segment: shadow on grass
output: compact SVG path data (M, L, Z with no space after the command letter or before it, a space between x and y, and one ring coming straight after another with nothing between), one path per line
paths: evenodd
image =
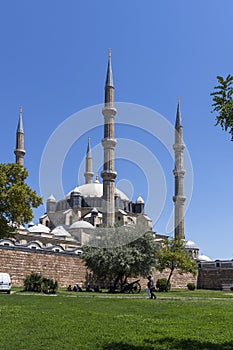
M202 342L190 339L182 340L178 340L171 338L160 338L160 339L151 341L145 338L143 345L133 345L128 343L122 342L117 342L109 343L103 346L102 350L187 350L233 350L233 342L227 342L220 344L214 344L210 342Z

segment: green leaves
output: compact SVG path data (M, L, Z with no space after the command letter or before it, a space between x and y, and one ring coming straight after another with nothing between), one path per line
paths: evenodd
M164 240L164 241L156 255L156 261L155 268L161 272L168 268L170 272L168 279L168 283L170 281L172 274L175 269L178 269L180 274L189 272L195 275L196 273L196 263L191 257L184 249L185 241L180 239L175 238L173 239L168 239Z
M210 94L213 98L213 102L212 106L213 108L212 113L217 111L216 120L216 125L220 124L223 130L231 132L231 139L233 142L233 102L232 98L233 90L233 76L228 75L225 80L222 76L217 76L217 78L219 85L214 87L215 91Z
M0 237L12 236L17 227L30 221L33 217L32 207L37 208L42 202L42 198L37 196L36 192L31 189L25 182L28 175L28 173L26 169L19 165L14 163L7 164L0 164Z
M123 282L127 277L135 277L139 275L147 275L154 263L154 258L156 247L152 233L149 232L129 244L112 249L104 248L100 248L85 246L83 249L82 259L83 258L87 267L92 270L96 278L101 279L109 278L110 279L114 278L117 281Z

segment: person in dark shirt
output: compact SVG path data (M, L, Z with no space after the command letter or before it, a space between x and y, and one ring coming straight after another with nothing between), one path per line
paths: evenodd
M150 290L150 299L156 299L156 295L154 293L155 289L153 277L150 275L148 277L148 281L147 285L149 290Z

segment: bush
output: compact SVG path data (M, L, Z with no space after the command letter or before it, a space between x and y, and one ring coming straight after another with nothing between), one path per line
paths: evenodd
M52 279L46 278L37 273L33 273L30 275L26 276L26 277L24 280L24 290L27 291L38 292L42 292L48 294L54 294L58 288L58 284L56 280L55 283Z
M43 292L43 293L48 294L55 294L57 289L58 289L58 284L56 280L55 282L51 279L47 278L43 278L41 286L41 288Z
M41 292L41 288L42 280L43 279L41 275L37 273L33 273L30 275L26 276L26 278L24 280L24 287L25 291L40 292Z
M156 288L157 288L159 292L168 292L170 290L171 286L170 282L167 282L169 281L165 278L160 278L162 279L158 279L156 283Z
M188 283L187 286L188 289L193 291L194 289L195 291L195 287L196 288L194 283Z

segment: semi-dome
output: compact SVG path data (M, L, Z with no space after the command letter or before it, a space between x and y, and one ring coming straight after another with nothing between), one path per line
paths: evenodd
M185 248L188 249L199 249L196 243L190 240L187 240L185 244Z
M58 226L54 228L51 233L55 235L55 236L66 237L71 237L70 233L66 231L64 227L62 226Z
M77 221L72 224L69 228L70 229L93 229L94 227L93 225L86 221L82 220L78 221Z
M50 231L49 227L46 226L41 224L37 224L39 225L35 225L28 228L28 231L32 233L50 233Z
M97 197L101 198L103 195L103 185L102 183L94 182L95 183L86 184L79 186L76 187L71 191L67 194L67 197L70 197L71 192L80 192L81 196L85 198L88 197ZM121 199L125 201L129 201L129 199L123 192L116 188L115 191L115 192Z
M202 254L198 256L198 261L203 262L207 262L212 260L207 256L203 254Z

